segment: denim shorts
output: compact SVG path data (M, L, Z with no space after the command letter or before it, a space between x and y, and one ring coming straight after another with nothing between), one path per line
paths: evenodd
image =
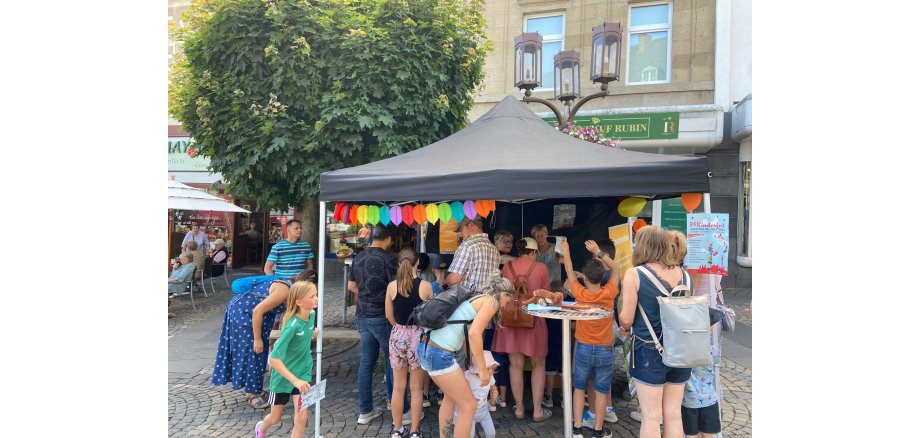
M426 371L433 377L447 374L459 369L459 366L454 358L453 353L434 346L428 345L424 342L419 342L417 348L420 363L422 368Z
M661 355L653 344L647 344L641 340L636 339L634 345L629 371L630 377L640 382L649 386L661 386L665 384L685 384L690 378L691 368L672 368L663 364Z
M581 390L586 390L589 378L593 376L594 380L594 388L597 392L606 394L610 393L612 375L613 371L614 353L610 345L602 346L586 344L576 341L575 355L574 388Z

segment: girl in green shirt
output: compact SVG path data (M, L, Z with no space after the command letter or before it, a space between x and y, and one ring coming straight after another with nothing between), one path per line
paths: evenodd
M256 438L264 438L269 428L280 423L284 407L293 394L294 400L294 426L291 432L291 438L302 438L308 419L308 409L300 409L300 395L309 391L313 365L313 359L310 353L311 340L315 337L315 310L318 306L317 288L312 282L300 281L293 284L290 289L285 312L282 319L282 330L279 338L275 343L269 358L272 369L269 388L269 402L272 406L270 411L255 427Z

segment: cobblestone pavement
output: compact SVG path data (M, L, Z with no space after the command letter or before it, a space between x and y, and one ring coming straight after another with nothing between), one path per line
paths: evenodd
M253 427L268 411L257 411L250 407L241 391L233 391L228 384L217 388L209 384L220 327L227 302L232 295L222 279L215 294L196 294L197 312L192 310L188 297L178 298L171 309L178 316L169 319L169 349L168 412L169 436L193 436L236 437L253 436ZM325 336L322 377L327 380L327 397L322 404L322 435L327 438L342 437L387 437L392 428L389 412L367 425L357 425L357 390L355 386L360 351L354 326L354 305L348 308L348 324L342 326L344 296L341 270L338 266L338 272L327 273L324 301ZM752 433L751 414L751 370L726 357L721 370L724 398L722 406L723 437L750 437ZM557 437L562 435L562 412L558 392L552 419L542 423L515 419L510 403L492 414L499 437ZM615 399L619 421L611 427L615 437L638 437L639 424L628 416L638 405L637 400ZM436 437L438 406L426 407L420 430L425 437ZM374 398L376 406L385 409L385 386L383 382L383 357L377 363ZM269 431L269 436L289 436L292 424L290 417L293 407L288 404L282 424ZM229 279L258 273L254 271L234 271ZM313 436L314 416L312 412L305 436ZM327 266L334 269L337 261L330 261Z

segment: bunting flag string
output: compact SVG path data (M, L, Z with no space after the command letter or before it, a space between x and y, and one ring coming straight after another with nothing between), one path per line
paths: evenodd
M474 219L478 217L486 218L496 210L496 200L458 200L456 201L424 204L386 205L366 205L341 202L335 203L332 219L337 222L361 226L382 224L386 226L392 224L398 226L403 224L410 226L427 223L435 224L439 221L446 223L452 220L461 221L465 218Z

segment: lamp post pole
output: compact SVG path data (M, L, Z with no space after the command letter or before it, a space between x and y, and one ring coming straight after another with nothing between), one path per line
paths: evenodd
M608 96L608 82L619 80L621 32L619 23L603 23L592 28L593 37L592 42L591 71L590 77L594 83L601 82L601 91L579 98L580 90L580 64L579 53L574 50L563 51L554 56L554 91L555 99L564 102L562 112L550 101L532 96L532 90L540 86L542 79L542 36L535 32L521 34L515 38L515 86L525 91L524 102L540 103L551 109L560 125L574 121L575 114L587 101Z

